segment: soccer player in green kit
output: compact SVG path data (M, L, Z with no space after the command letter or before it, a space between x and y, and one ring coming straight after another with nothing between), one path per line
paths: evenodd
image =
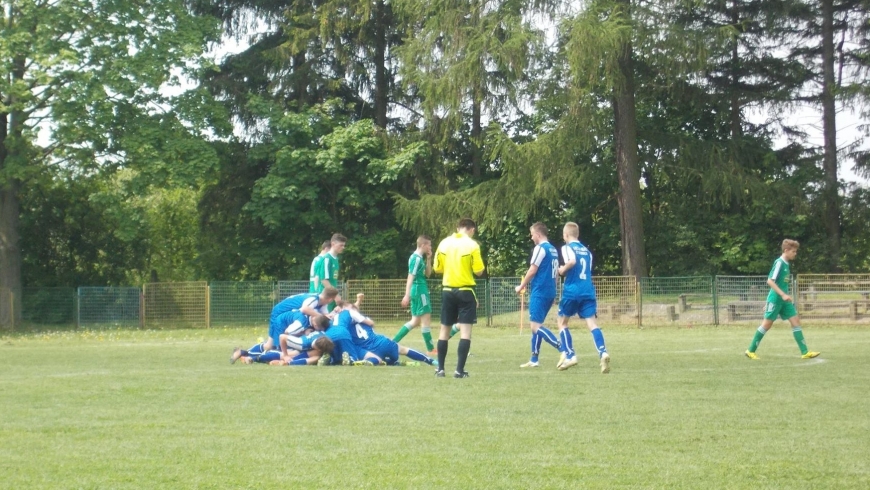
M313 259L310 271L310 282L309 293L318 293L322 291L320 278L324 275L322 269L324 257L330 252L331 246L331 241L327 241L323 242L320 254Z
M431 353L434 349L431 332L431 302L427 280L432 270L432 250L431 239L425 235L420 235L417 240L417 248L409 258L408 273L404 297L401 301L401 305L406 308L410 306L412 319L402 326L392 340L397 343L405 337L410 330L422 324L421 332L426 346L427 352Z
M797 256L799 244L796 240L786 239L782 243L782 254L774 263L768 277L767 282L771 289L766 302L764 318L745 354L749 358L755 360L759 359L755 352L760 342L775 320L779 317L790 322L793 335L801 352L801 358L808 359L816 357L821 353L808 350L804 338L800 324L800 318L797 313L792 297L788 293L788 282L790 274L790 264Z

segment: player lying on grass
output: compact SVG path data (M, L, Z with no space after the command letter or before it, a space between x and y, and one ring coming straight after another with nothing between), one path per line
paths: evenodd
M330 357L335 348L334 344L331 339L322 332L316 332L319 334L309 346L307 349L300 351L289 351L290 355L286 358L280 355L278 359L274 359L269 362L270 365L286 365L293 366L314 365L318 364L319 360L324 357Z
M231 359L239 359L246 364L257 362L268 364L274 361L282 360L286 363L295 360L298 354L312 349L316 340L323 336L323 332L329 327L329 318L323 314L310 319L311 328L307 328L302 335L296 335L282 334L277 338L282 350L272 349L262 353L259 349L263 344L258 344L248 350L240 349L235 350ZM294 350L290 353L287 348L288 342ZM314 360L315 363L320 356L319 353ZM331 341L330 342L330 353L332 352ZM306 317L305 325L309 323Z
M280 315L278 320L272 323L273 327L270 327L270 334L276 334L277 338L264 342L259 342L248 349L242 349L235 347L229 362L233 363L242 357L256 357L273 351L281 353L277 349L280 344L280 336L289 333L299 336L312 332L311 323L311 317L300 311L291 311ZM323 316L325 315L319 314L316 316Z
M355 345L366 352L357 362L364 365L377 365L381 364L392 365L399 365L399 355L403 355L413 360L431 365L437 365L436 361L422 353L413 349L398 344L389 338L376 333L373 328L375 322L364 315L352 304L344 304L333 328L343 328L348 331Z

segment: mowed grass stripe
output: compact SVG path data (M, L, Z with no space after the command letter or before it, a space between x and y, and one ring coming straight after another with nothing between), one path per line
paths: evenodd
M820 360L801 361L789 328L777 324L759 348L760 362L742 357L753 328L636 329L603 327L614 371L601 376L588 332L573 328L580 365L562 373L555 369L558 352L544 345L539 369L519 369L528 356L529 330L519 336L517 329L475 329L468 380L436 379L430 367L350 368L301 368L231 365L226 361L233 345L251 345L259 332L253 329L154 332L112 331L99 336L86 332L0 338L0 471L6 488L256 488L336 485L357 488L870 488L870 429L867 388L869 332L853 328L806 328L808 346L823 353ZM405 338L408 346L423 348L418 331ZM447 371L455 364L455 342L451 342Z

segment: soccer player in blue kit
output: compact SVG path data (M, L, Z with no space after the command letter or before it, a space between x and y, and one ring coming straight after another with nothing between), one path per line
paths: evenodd
M530 261L530 267L515 290L520 295L528 285L530 290L529 307L530 323L532 332L531 343L531 359L520 367L539 367L539 354L541 343L545 341L562 353L564 358L563 346L552 332L542 325L556 297L556 274L559 264L557 249L548 240L548 229L543 223L537 222L530 227L530 238L535 244Z
M437 365L437 362L420 352L398 344L387 337L376 333L373 328L375 322L359 312L355 305L345 304L333 328L344 329L349 332L353 342L358 348L358 352L362 352L362 356L355 359L358 365L376 365L380 364L395 365L399 363L399 355L404 355L415 361L419 361L431 365Z
M558 314L558 323L565 355L558 366L559 370L565 370L577 364L577 359L568 325L569 318L576 315L585 320L592 336L599 358L601 373L606 375L610 370L610 357L607 351L602 333L595 320L597 309L596 291L592 279L592 254L579 240L579 225L569 221L563 228L563 238L567 244L562 247L564 265L558 268L558 273L565 277Z
M246 351L235 347L229 362L233 363L241 357L249 353L257 355L265 353L278 347L280 335L285 333L300 334L308 327L306 318L328 313L327 306L338 294L338 290L331 287L326 287L319 293L302 293L284 299L272 308L269 323L269 336L265 341L252 347Z

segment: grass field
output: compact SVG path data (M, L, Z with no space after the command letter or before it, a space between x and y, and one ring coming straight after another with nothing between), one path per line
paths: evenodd
M541 369L521 370L517 367L527 359L529 331L520 336L516 329L475 329L468 379L435 379L431 367L309 368L231 365L226 361L233 345L250 345L262 331L251 329L74 332L0 337L0 482L2 488L645 488L870 488L870 329L805 327L808 345L823 354L815 360L801 360L789 329L780 322L759 348L760 362L742 357L754 328L634 329L614 326L603 330L613 359L611 375L600 375L588 333L574 328L581 364L565 372L555 371L556 351L544 350ZM408 346L423 346L416 330L406 338ZM456 345L453 341L447 367L452 373Z

